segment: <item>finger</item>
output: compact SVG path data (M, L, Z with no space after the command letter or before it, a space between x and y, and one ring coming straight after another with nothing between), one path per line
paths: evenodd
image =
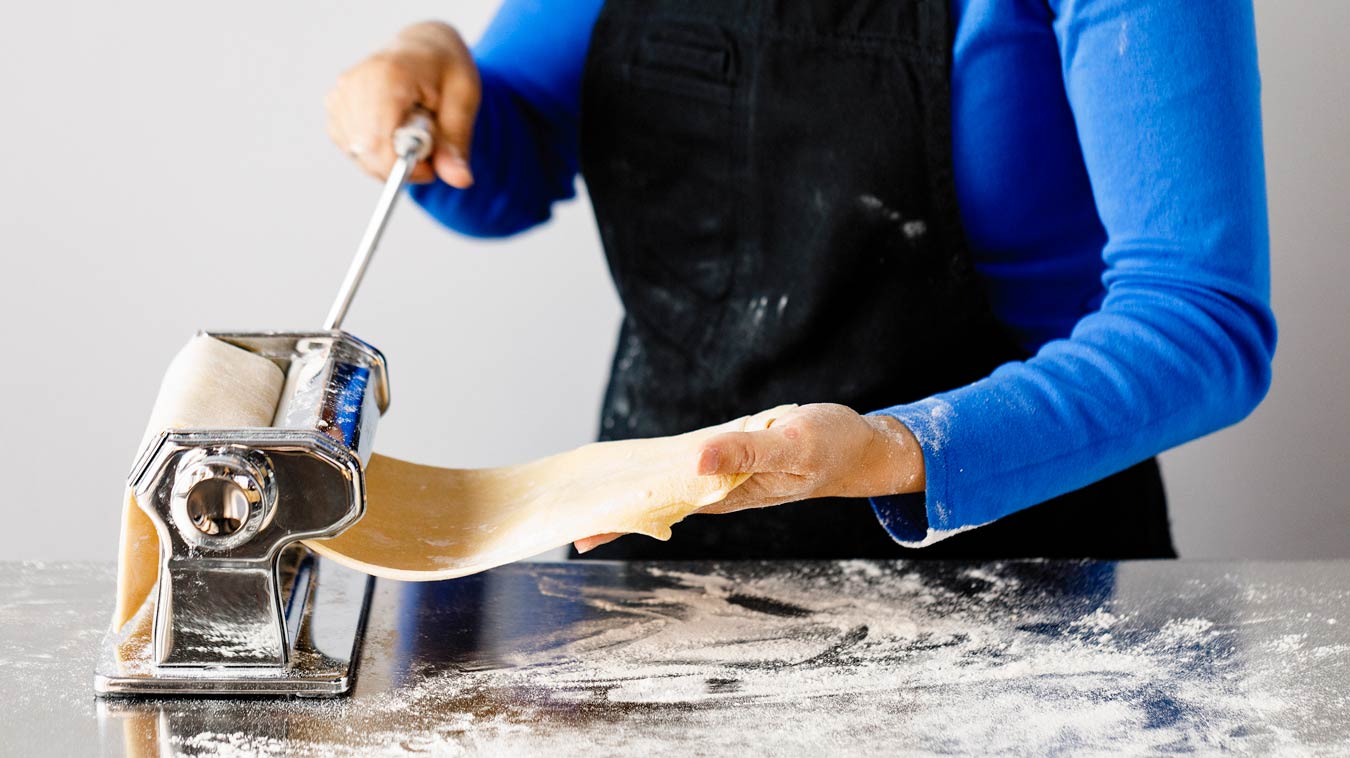
M432 182L437 177L430 161L423 161L415 166L409 177L410 182L416 184L423 184Z
M372 124L378 123L369 111L354 106L349 101L340 103L335 121L338 125L337 132L342 141L339 146L365 173L377 179L383 180L387 177L393 163L392 145L385 144L392 140L380 140L375 137L380 127ZM388 155L383 154L387 150Z
M438 143L446 149L437 151L434 161L438 176L453 186L467 188L473 181L468 161L473 130L481 99L481 79L468 47L456 32L450 41L456 50L452 64L443 70L438 94L439 100L435 107L437 117Z
M794 474L762 473L753 475L740 486L734 489L722 500L699 509L698 513L715 514L724 514L744 510L768 507L803 499L810 496L810 485L804 478Z
M436 175L446 183L457 188L465 189L473 185L473 177L468 163L459 149L445 141L438 143L433 154L432 163Z
M705 442L700 451L697 471L702 475L793 471L797 453L795 441L777 427L753 432L731 432L720 434Z
M395 110L382 106L373 109L365 114L356 116L355 140L350 147L355 153L355 158L368 173L377 178L383 180L389 176L396 159L392 142L392 133L398 128L399 118Z
M378 169L363 159L363 154L366 149L358 142L351 137L341 121L337 120L330 125L328 133L331 140L340 147L347 156L366 174L382 181L385 177L380 174Z
M386 59L374 59L365 63L354 73L348 86L353 94L341 99L342 119L351 142L348 149L368 172L382 179L387 177L396 159L393 146L393 135L418 99L417 88L411 77L399 63Z
M606 544L624 535L623 533L606 533L578 540L573 544L579 554L584 554L601 545Z
M766 506L762 493L751 487L748 480L744 485L733 490L722 500L700 508L696 513L701 514L724 514Z
M325 98L325 107L328 113L327 132L331 141L365 173L376 178L380 178L374 170L363 162L361 155L366 149L361 141L354 137L348 121L348 109L339 87L335 87Z

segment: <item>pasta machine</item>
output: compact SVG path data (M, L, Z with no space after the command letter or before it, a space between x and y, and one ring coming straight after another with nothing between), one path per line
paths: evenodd
M386 360L376 349L339 329L396 201L413 168L431 149L430 115L418 111L393 135L397 160L323 331L206 334L274 362L286 377L271 427L238 429L165 429L142 450L129 479L138 504L154 524L159 540L158 582L150 598L122 629L107 634L95 668L95 690L102 695L250 694L324 696L340 695L351 688L374 579L313 554L301 541L337 535L360 519L365 509L364 466L370 459L375 429L390 400Z

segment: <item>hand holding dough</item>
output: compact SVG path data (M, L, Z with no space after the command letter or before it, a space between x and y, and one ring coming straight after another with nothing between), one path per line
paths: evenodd
M589 536L610 532L634 532L665 540L671 537L671 525L704 506L717 502L749 478L749 474L697 475L698 454L704 442L722 432L763 430L792 406L783 406L755 415L674 437L597 443L526 464L479 470L446 469L424 466L375 455L367 468L368 508L362 519L336 538L306 542L311 548L344 564L378 576L404 580L434 580L461 576L528 557Z

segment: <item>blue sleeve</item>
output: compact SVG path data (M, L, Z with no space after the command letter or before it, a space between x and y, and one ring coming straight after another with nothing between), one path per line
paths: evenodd
M925 496L874 499L881 521L899 542L920 546L1092 483L1174 446L1239 421L1257 405L1269 387L1276 331L1269 305L1268 239L1254 18L1250 0L1177 3L1170 0L1050 0L1063 77L1100 218L1106 231L1101 307L1080 320L1068 338L1047 342L1032 359L1002 366L984 380L916 403L884 409L914 431L924 449L927 485Z
M574 198L578 159L578 123L581 75L591 31L603 0L506 0L473 51L482 78L482 102L476 120L469 162L476 183L463 191L438 181L409 188L413 199L442 224L462 233L482 237L505 236L519 232L548 220L553 202Z

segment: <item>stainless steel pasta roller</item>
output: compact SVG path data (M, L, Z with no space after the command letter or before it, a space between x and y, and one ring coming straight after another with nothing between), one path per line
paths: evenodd
M150 597L128 624L106 635L96 667L95 690L101 695L248 694L331 696L349 690L374 580L316 555L300 541L335 536L356 522L365 510L364 468L370 459L375 429L390 400L386 359L373 347L339 329L412 167L428 155L432 144L430 115L418 110L393 136L397 160L322 330L307 332L202 333L273 362L286 376L270 426L260 428L164 429L142 450L129 479L136 501L153 523L159 542L158 580Z

